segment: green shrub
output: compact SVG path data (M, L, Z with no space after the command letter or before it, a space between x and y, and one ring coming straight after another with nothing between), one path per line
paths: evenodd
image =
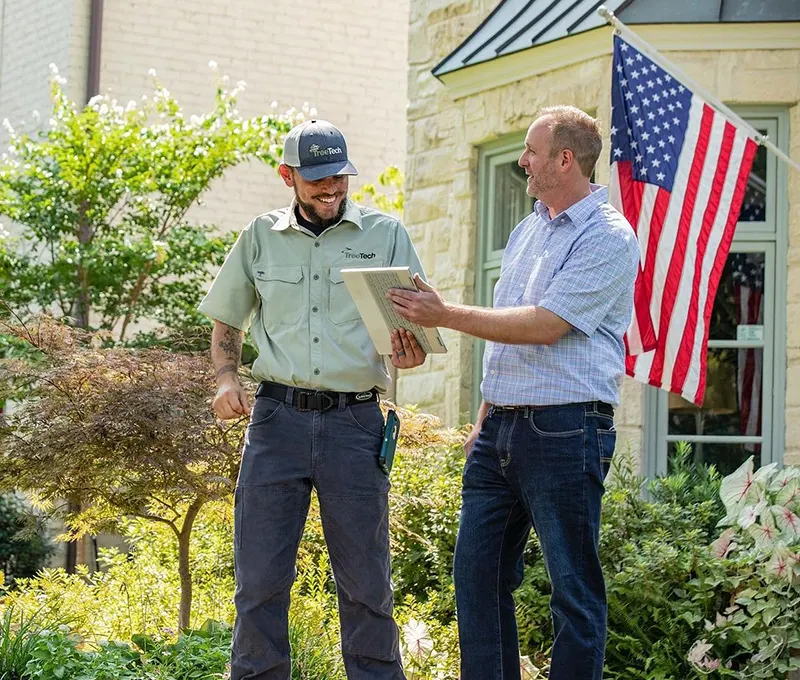
M17 496L8 494L0 496L0 585L12 586L17 578L31 577L44 566L53 549L46 539L37 519Z

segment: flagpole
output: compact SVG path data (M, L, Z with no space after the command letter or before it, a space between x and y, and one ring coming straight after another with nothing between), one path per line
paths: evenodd
M650 58L655 63L686 85L709 103L745 129L749 130L755 141L770 150L779 158L800 172L800 163L795 161L773 143L767 136L762 134L729 108L710 92L697 83L648 43L641 38L616 17L614 13L602 4L596 12L607 21L628 42Z

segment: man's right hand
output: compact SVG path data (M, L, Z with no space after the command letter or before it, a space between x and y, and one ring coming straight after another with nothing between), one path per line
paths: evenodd
M229 420L249 415L251 410L248 396L246 392L239 383L226 383L218 388L216 395L212 404L212 408L217 417L223 420Z
M466 440L464 446L464 450L467 457L469 456L474 445L479 435L481 427L479 422L472 430Z

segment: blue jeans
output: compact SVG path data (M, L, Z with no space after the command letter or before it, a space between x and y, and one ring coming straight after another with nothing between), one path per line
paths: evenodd
M377 464L385 420L376 401L347 406L343 400L328 412L301 411L291 406L292 390L284 402L261 396L256 401L246 436L240 473L235 495L235 526L234 551L237 586L235 595L236 617L233 636L231 680L290 680L291 670L288 619L290 592L296 573L296 557L308 511L312 486L317 490L323 529L337 587L342 649L348 679L404 680L398 645L398 630L393 618L393 595L390 577L388 510L389 481Z
M598 552L601 500L604 490L603 482L616 440L612 416L599 413L597 401L579 404L512 410L490 409L464 468L460 525L454 561L454 572L460 644L462 680L518 680L520 676L518 635L513 594L523 580L523 552L532 526L537 533L552 586L551 608L554 631L550 680L601 680L604 660L607 611L605 588Z

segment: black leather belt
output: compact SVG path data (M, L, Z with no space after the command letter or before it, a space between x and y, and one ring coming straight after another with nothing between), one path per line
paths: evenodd
M608 403L600 401L591 401L589 402L581 402L559 405L546 405L542 406L530 405L517 405L503 406L493 405L492 408L496 411L513 411L520 410L527 411L551 408L557 408L565 406L576 406L587 407L594 412L614 418L614 408Z
M302 411L317 411L324 412L339 405L341 397L344 396L345 402L348 406L357 404L380 401L376 389L362 392L343 392L310 390L299 388L293 388L277 383L265 381L260 384L256 392L256 398L267 397L285 402L289 390L293 389L291 405Z

